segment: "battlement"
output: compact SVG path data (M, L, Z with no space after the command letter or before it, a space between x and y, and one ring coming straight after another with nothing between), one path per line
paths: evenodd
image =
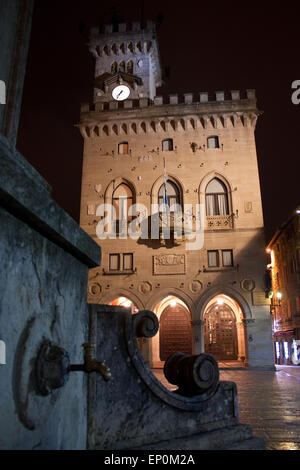
M128 99L123 102L114 101L114 100L107 102L99 102L92 105L86 103L81 105L81 112L85 113L91 111L101 112L102 111L121 110L152 107L163 106L172 106L193 105L199 108L202 106L213 104L218 104L241 103L246 101L244 100L252 100L256 101L255 89L248 89L243 93L239 90L233 90L228 93L224 91L216 91L213 96L207 92L200 92L196 99L196 94L186 92L181 100L178 94L173 94L169 95L168 102L165 101L163 96L156 96L153 101L148 98L142 98L134 100Z
M122 33L135 33L144 32L155 33L156 29L155 23L151 20L147 20L145 29L143 28L141 22L132 22L131 25L124 23L119 23L116 28L113 24L105 24L99 27L95 27L91 29L91 37L99 36L116 35Z

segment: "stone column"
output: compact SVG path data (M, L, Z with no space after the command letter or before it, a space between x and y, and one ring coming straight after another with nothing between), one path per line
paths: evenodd
M246 357L245 338L245 326L243 321L241 321L236 323L237 331L238 351L238 360L242 361L246 361Z
M191 323L194 341L193 355L194 354L199 354L204 352L205 350L204 337L204 321L202 320L192 320Z

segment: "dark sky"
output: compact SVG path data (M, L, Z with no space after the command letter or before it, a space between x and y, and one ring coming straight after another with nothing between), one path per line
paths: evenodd
M87 36L90 27L110 22L112 6L117 11L121 22L139 21L142 17L154 20L163 17L158 33L163 71L168 67L170 71L163 87L157 90L157 94L182 93L192 92L197 96L200 91L232 90L252 88L256 89L259 109L264 112L257 122L256 137L266 233L266 240L270 239L274 231L292 212L300 202L299 170L300 148L300 105L293 105L291 99L291 83L300 78L300 56L299 14L295 3L291 2L231 2L154 1L142 1L58 0L36 0L31 40L24 91L18 143L18 149L52 186L54 199L78 222L79 218L83 141L79 132L74 126L79 120L80 103L92 101L94 70L93 60L88 51Z

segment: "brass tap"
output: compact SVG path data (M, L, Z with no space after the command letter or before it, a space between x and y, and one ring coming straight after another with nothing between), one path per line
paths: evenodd
M95 344L91 343L84 343L83 346L85 351L84 356L84 364L78 365L69 365L69 371L83 371L87 373L93 372L95 371L100 373L107 382L113 378L111 374L110 369L105 363L105 361L99 362L92 358L92 354L95 350Z

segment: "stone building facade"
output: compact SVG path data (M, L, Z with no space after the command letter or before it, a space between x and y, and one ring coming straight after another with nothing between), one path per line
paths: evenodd
M297 364L300 359L299 349L300 339L300 243L300 211L298 208L289 218L276 232L268 245L267 249L271 257L269 266L271 285L271 306L275 361L279 364Z
M137 22L129 29L121 23L116 32L111 24L91 31L90 50L95 59L95 78L94 103L81 105L81 118L78 127L84 139L80 226L102 247L102 267L91 269L89 276L88 298L89 303L123 305L135 311L148 308L156 313L160 322L159 335L140 344L144 358L150 366L161 367L169 354L177 350L190 353L211 352L219 360L239 360L251 367L273 368L273 352L269 300L265 296L265 273L266 259L262 207L254 131L259 114L254 90L248 90L243 94L236 90L228 94L220 91L212 98L206 91L199 94L171 95L167 101L156 95L156 88L162 85L158 43L154 24L150 21L143 30ZM114 87L126 84L131 94L121 102L112 97ZM109 221L108 213L111 206L116 210L114 221ZM135 236L128 236L128 230L134 231Z

